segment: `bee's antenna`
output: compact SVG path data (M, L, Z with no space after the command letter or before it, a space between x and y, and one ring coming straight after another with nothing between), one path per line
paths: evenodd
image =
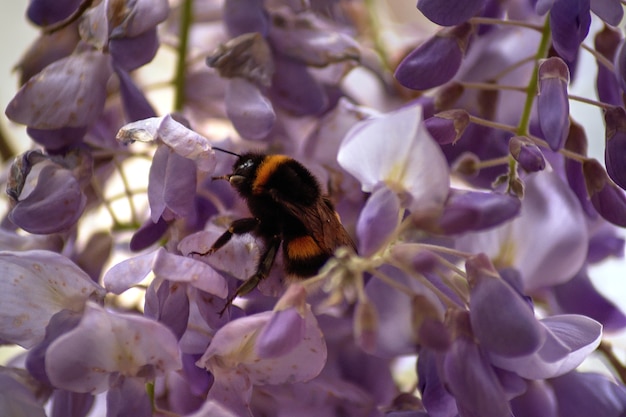
M242 156L238 154L231 151L226 150L221 148L215 147L213 145L212 149L218 151L235 156L240 157Z

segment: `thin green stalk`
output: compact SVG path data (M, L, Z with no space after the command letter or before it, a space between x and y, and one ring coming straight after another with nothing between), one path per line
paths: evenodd
M186 64L187 53L189 37L189 32L192 21L192 12L193 0L183 0L181 6L179 42L177 50L178 54L178 58L174 83L175 87L174 102L173 107L175 111L182 111L185 101Z
M547 56L549 46L551 37L549 17L546 17L544 27L543 25L542 37L535 57L536 63L530 80L526 89L526 99L523 111L517 129L517 135L527 135L533 105L537 92L538 71L539 61Z

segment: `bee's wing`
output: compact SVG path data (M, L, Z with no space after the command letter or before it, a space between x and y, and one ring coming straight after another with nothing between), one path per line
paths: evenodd
M349 246L356 251L356 246L351 238L341 223L338 216L332 204L328 198L322 197L318 202L312 205L303 205L295 203L282 199L276 199L288 212L301 221L309 233L324 252L332 255L337 248L343 246Z

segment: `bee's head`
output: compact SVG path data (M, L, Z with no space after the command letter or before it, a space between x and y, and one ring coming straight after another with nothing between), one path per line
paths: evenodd
M257 170L265 157L263 154L247 153L240 156L233 166L233 170L232 174L226 176L231 185L240 192L243 196L248 196L252 194L252 189L256 176Z
M252 153L248 153L240 155L232 152L213 147L213 149L237 156L238 158L233 165L232 173L216 177L212 179L226 179L242 196L246 197L252 194L252 189L258 167L262 162L266 156L262 154Z

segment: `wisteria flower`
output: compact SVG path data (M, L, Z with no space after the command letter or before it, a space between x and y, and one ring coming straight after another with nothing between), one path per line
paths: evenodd
M457 240L457 248L474 252L479 251L488 254L498 268L515 267L521 272L525 291L530 292L545 287L565 282L573 277L583 265L588 246L587 229L583 226L585 221L577 199L562 180L555 173L539 172L526 180L526 189L520 215L517 219L491 230L463 236Z
M96 304L88 303L81 321L77 327L59 338L49 346L46 355L46 372L54 385L72 391L98 393L117 386L122 394L125 389L135 389L133 379L150 380L169 371L179 369L181 365L175 336L163 325L155 321L136 315L109 312ZM110 396L115 391L108 391Z
M422 123L422 107L417 104L412 104L393 112L368 119L356 124L347 134L339 150L338 158L339 164L361 182L363 191L374 192L382 187L388 188L398 196L403 207L413 210L427 210L439 207L447 196L449 184L449 169L440 150Z
M212 372L216 380L207 397L221 404L239 415L250 415L250 401L254 385L292 383L310 380L319 374L325 363L327 354L326 345L316 319L309 306L305 305L303 297L297 297L295 301L301 311L295 319L300 329L294 337L296 339L290 348L268 355L267 347L273 338L270 334L276 331L269 328L283 326L293 320L283 312L293 311L291 306L286 310L260 313L233 321L221 328L215 335L207 350L197 364ZM288 298L294 297L288 293L284 296Z
M406 5L368 1L211 0L31 0L24 12L39 33L15 66L19 84L4 113L16 125L0 133L0 149L7 199L0 226L0 344L21 346L18 354L0 362L0 414L57 417L247 416L534 417L622 416L626 409L626 365L619 337L626 326L623 302L612 290L624 261L626 215L625 130L626 51L621 0L536 0L532 1L422 0ZM316 227L275 201L276 195L239 196L228 181L235 157L253 152L279 164L287 157L300 161L317 180L324 203L356 245L329 253L325 265L314 264L309 278L292 276L290 259L284 260L279 240L297 231L307 236L290 252L304 268L318 258ZM250 218L250 207L257 217L291 216L287 231ZM271 179L297 185L300 173L277 169ZM253 185L264 182L268 164L246 171ZM31 146L13 137L20 128L33 140ZM595 159L603 150L605 166Z

